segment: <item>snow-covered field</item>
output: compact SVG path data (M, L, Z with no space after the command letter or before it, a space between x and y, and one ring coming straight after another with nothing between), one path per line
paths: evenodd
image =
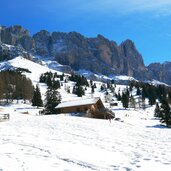
M153 117L154 111L154 107L150 107L145 110L146 111L129 109L125 110L119 102L117 107L111 109L115 112L116 118L120 118L120 121L114 121L92 119L70 116L65 114L45 116L38 116L39 109L34 108L30 105L20 103L18 104L13 104L6 106L0 106L0 113L10 113L10 120L0 122L0 171L93 171L112 171L116 170L123 171L171 171L171 129L160 126L160 122ZM25 73L32 81L35 86L39 82L39 78L42 73L49 71L55 72L54 70L50 70L47 66L38 64L21 57L18 57L14 59L2 64L1 68L8 66L19 67L27 69L32 73ZM102 83L96 82L97 87L94 94L91 93L91 88L87 88L86 96L79 98L75 95L67 93L65 89L67 86L71 88L71 92L74 84L72 81L64 84L59 91L62 96L62 101L66 101L94 97L100 97L104 103L105 100L104 93L99 90ZM43 99L47 88L46 84L39 84ZM123 85L118 85L114 88L116 92L124 90L127 87ZM110 106L106 102L105 106Z
M150 113L152 109L150 109L143 113L129 110L127 111L116 109L116 115L121 117L124 122L114 121L114 119L111 123L107 120L90 119L65 115L36 116L37 110L28 105L13 105L2 108L1 110L10 113L10 120L8 121L0 122L0 170L3 171L71 171L89 171L93 170L102 171L111 171L115 170L126 171L130 170L153 171L170 171L171 167L171 130L160 126L158 121L151 117ZM32 115L30 115L21 113L27 111Z

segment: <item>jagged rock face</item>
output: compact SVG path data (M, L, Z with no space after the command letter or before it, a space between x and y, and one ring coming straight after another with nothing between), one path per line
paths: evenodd
M145 67L142 56L139 53L136 48L134 44L131 40L126 40L125 42L121 43L121 45L119 47L120 56L123 57L123 70L122 72L126 75L132 76L136 78L142 79L145 75L146 68Z
M2 44L1 42L0 47L0 61L5 60L13 59L14 57L18 56L22 56L28 59L31 59L32 58L30 54L31 53L26 52L22 47L19 47L10 45Z
M49 32L45 30L41 30L40 32L36 33L33 37L35 44L35 50L36 54L40 55L41 56L50 56L51 52L51 36Z
M1 59L10 59L16 56L21 55L25 57L30 58L30 54L29 53L49 58L55 60L61 64L65 65L65 70L67 65L72 68L67 68L68 71L72 69L76 70L83 69L88 70L94 73L102 74L107 75L112 75L116 74L125 75L131 76L141 80L150 79L155 79L166 83L171 84L171 63L160 64L158 63L152 64L147 67L145 67L142 57L131 40L127 40L118 45L113 41L107 39L101 35L99 35L95 38L87 38L80 34L75 32L65 33L57 32L53 32L52 34L45 30L42 30L31 37L29 34L28 30L24 29L20 26L14 26L10 27L0 27L0 53ZM15 45L13 47L7 46L3 44Z
M53 38L55 46L57 43L57 51L53 50L55 56L57 61L62 64L69 65L74 69L76 70L83 69L89 70L95 73L112 74L112 70L114 70L109 67L110 66L109 64L104 62L103 58L101 58L101 56L98 52L97 45L94 39L88 39L78 33L74 32L72 32L67 34L63 34L57 33L51 35L55 36Z
M149 79L152 78L168 84L171 85L171 62L166 62L163 64L158 63L154 63L150 64L147 68L148 68L148 75L147 75Z
M93 55L100 61L104 64L107 66L105 67L111 68L110 74L114 73L118 73L119 74L121 72L122 68L121 60L119 56L119 53L117 44L114 42L112 42L105 38L101 35L98 35L97 38L91 39L89 39L91 46L92 52L93 50Z
M29 32L29 31L24 29L20 26L16 25L17 26L7 27L2 27L0 30L0 40L2 43L11 45L20 46L24 48L25 50L30 51L33 49L34 49L34 40L30 37Z
M68 65L77 70L80 69L86 69L96 73L101 73L106 75L119 74L123 74L142 78L146 69L143 62L142 56L139 54L134 45L130 40L125 41L119 46L114 42L107 39L100 35L97 36L97 38L92 38L88 39L77 33L72 33L66 34L60 37L58 32L58 36L56 36L55 42L62 43L61 49L54 54L59 62L63 64Z
M89 70L95 73L99 73L107 75L118 74L123 74L131 76L139 77L143 77L142 71L145 72L145 67L141 56L136 49L133 43L129 40L125 41L119 47L116 43L105 38L101 35L99 35L95 38L86 38L82 35L78 33L74 32L67 33L53 32L51 35L47 30L42 30L31 37L30 36L28 31L24 29L20 26L15 26L7 28L5 27L1 29L1 40L3 43L20 46L26 50L33 53L36 55L54 58L60 63L64 65L68 65L75 70L84 69Z

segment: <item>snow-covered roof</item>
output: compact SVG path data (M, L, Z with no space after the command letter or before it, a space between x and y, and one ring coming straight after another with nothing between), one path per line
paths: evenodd
M85 105L95 104L100 98L90 98L88 99L84 99L69 101L63 102L59 104L56 108L57 110L58 108L71 107Z

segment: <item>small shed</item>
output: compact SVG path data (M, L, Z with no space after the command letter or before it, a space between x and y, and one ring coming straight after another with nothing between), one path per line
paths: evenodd
M59 113L85 113L93 107L96 110L103 109L105 108L103 104L103 103L100 98L91 98L89 99L84 99L69 101L63 102L59 104L59 105L55 108L61 112Z

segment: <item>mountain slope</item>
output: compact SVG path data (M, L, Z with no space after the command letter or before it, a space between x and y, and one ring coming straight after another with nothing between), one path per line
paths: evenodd
M154 107L149 107L145 110L123 109L120 102L118 102L118 106L111 109L115 112L117 118L121 118L121 122L115 121L102 120L74 117L66 115L37 116L40 109L32 107L31 104L26 104L20 103L16 105L14 101L12 104L0 107L0 113L10 113L10 120L5 122L0 122L0 170L6 171L21 170L29 171L46 170L55 171L57 170L62 171L66 170L73 171L78 171L83 170L87 171L94 170L100 171L125 170L140 170L144 171L155 170L162 170L169 171L171 163L170 156L171 152L170 148L171 140L170 129L161 126L159 120L157 120L153 117ZM32 73L23 73L33 81L34 85L38 83L40 74L49 71L55 72L54 70L50 70L46 65L41 65L20 56L7 62L12 68L21 67L29 70ZM100 88L103 83L99 82L95 82L97 87L93 95L91 92L91 87L87 88L85 97L77 97L76 95L66 92L66 86L70 86L71 89L74 85L74 82L69 81L63 84L59 90L62 96L63 101L86 98L94 96L101 97L104 102L105 91L100 91ZM115 90L117 93L123 90L127 87L123 85L116 85ZM47 85L41 83L39 86L43 95L47 88ZM110 103L104 103L106 106ZM22 114L24 113L29 113L26 115Z
M164 82L171 85L171 79L169 67L171 65L163 65L167 67L159 67L153 64L147 67L144 64L143 58L136 48L135 44L131 40L127 40L118 45L113 41L107 39L101 35L99 35L95 38L87 38L80 34L76 32L64 33L60 32L56 32L50 33L46 30L42 30L32 36L30 35L28 30L25 29L20 26L16 25L11 27L0 27L0 53L1 59L11 58L17 56L21 55L31 59L32 55L36 56L40 56L47 59L52 61L56 61L63 65L67 65L76 71L81 70L87 70L93 73L97 74L101 74L109 76L118 75L125 75L133 77L140 80L149 80L156 79ZM12 46L17 48L11 52L11 48L4 48L5 44L14 45ZM156 70L158 70L159 76L156 76ZM70 71L70 68L62 68ZM24 51L23 55L21 51Z
M171 84L171 62L166 62L162 64L158 63L153 63L148 66L148 70L149 78L151 77L156 80L158 80L167 84Z

